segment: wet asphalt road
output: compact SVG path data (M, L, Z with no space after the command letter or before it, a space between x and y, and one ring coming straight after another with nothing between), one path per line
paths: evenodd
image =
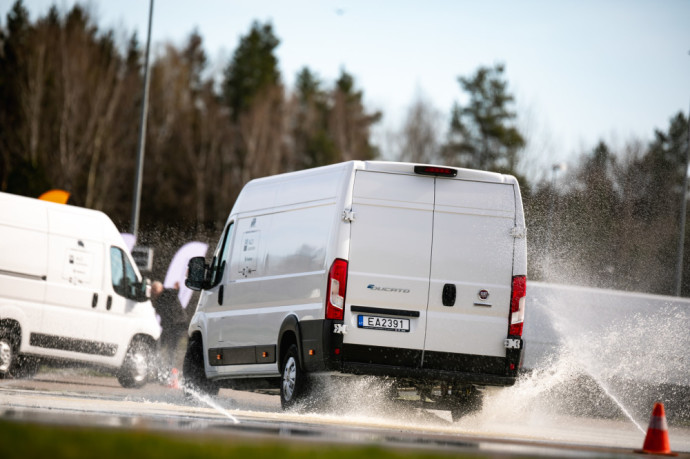
M483 411L453 423L448 412L420 408L414 403L394 403L380 400L375 381L349 382L331 389L341 395L328 411L317 413L282 412L278 395L269 392L247 392L222 389L219 395L214 398L185 396L181 389L155 383L136 390L120 388L115 378L83 370L65 369L39 373L33 380L0 380L0 417L18 421L127 428L145 428L159 431L246 437L250 441L258 436L284 441L318 441L332 443L375 444L379 445L510 456L527 454L548 457L635 457L634 451L642 446L645 434L631 422L623 418L593 418L561 413L529 400L515 400L515 393L504 391L486 392ZM682 423L668 428L672 450L690 458L690 424Z

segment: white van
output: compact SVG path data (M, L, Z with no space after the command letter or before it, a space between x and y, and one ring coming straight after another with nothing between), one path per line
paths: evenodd
M356 161L253 180L244 187L230 214L209 267L202 257L190 260L187 286L202 291L189 331L190 338L184 366L184 380L211 394L230 380L251 386L252 378L272 378L280 384L282 407L291 406L308 395L311 374L381 375L419 388L440 387L442 396L466 405L478 398L476 388L489 385L506 386L514 384L521 359L526 267L525 225L519 184L514 177L490 172L406 163Z
M113 222L101 212L4 193L0 193L0 378L33 374L41 360L79 362L116 370L119 382L125 387L139 387L146 383L160 330L146 291L147 284L142 278Z

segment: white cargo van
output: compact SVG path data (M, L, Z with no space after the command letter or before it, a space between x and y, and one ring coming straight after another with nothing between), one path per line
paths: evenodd
M34 372L39 361L79 362L116 370L119 382L125 387L137 387L145 384L154 357L155 345L160 333L154 311L146 293L146 285L130 256L122 237L110 219L101 212L4 193L0 193L0 378L28 375Z
M209 266L202 257L190 260L187 285L202 292L189 329L190 338L184 366L184 380L207 392L215 393L220 386L240 380L251 388L252 378L277 378L284 408L307 396L311 374L381 375L423 389L435 385L460 404L476 399L476 388L489 385L506 386L514 384L521 358L526 266L526 247L524 217L519 185L514 177L490 172L403 163L356 161L254 180L245 185L230 214Z

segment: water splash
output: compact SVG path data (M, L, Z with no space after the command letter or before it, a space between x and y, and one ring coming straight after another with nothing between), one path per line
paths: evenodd
M632 415L624 405L618 399L611 391L608 386L605 382L600 380L594 375L588 373L599 385L605 393L619 408L623 413L640 431L643 435L647 435L645 429L636 421Z
M687 409L676 392L690 385L690 377L684 370L689 362L687 354L688 338L684 329L690 314L690 309L678 304L665 303L664 298L602 290L550 287L539 293L543 297L548 297L544 304L535 304L542 316L546 317L557 338L558 346L550 361L542 362L541 368L547 368L557 362L570 367L570 379L560 382L573 390L587 393L590 400L601 403L601 397L607 398L610 405L601 409L618 410L643 433L646 433L638 420L648 416L654 401L666 398L674 407L675 414L679 417L688 416ZM569 391L560 390L561 395Z
M194 389L188 384L183 384L183 389L184 393L192 396L198 400L203 403L214 409L229 419L235 424L239 424L241 422L229 412L217 403L209 396L201 393Z

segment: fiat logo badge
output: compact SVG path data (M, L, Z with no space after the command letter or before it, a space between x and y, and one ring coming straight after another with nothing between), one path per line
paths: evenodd
M489 297L489 292L486 290L483 289L479 291L478 295L481 300L487 300Z

